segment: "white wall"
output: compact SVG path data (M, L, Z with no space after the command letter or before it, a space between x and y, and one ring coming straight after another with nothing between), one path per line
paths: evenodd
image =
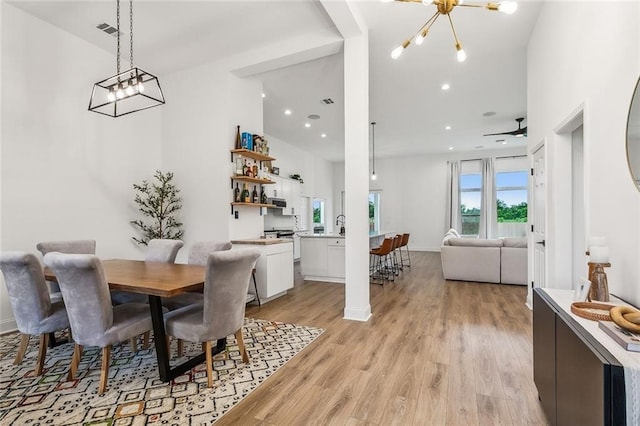
M41 241L63 239L96 239L98 256L140 258L142 250L130 239L136 233L128 221L137 218L132 184L150 177L160 165L160 108L115 119L86 111L94 83L113 74L115 61L113 56L2 1L2 84L1 182L2 188L0 249L36 252L36 244ZM11 311L8 307L6 293L0 293L0 332L14 327Z
M410 233L409 249L421 251L439 251L445 229L446 179L447 173L447 161L470 159L484 157L521 155L525 153L525 147L512 149L479 151L474 152L387 158L376 158L376 181L369 181L370 190L381 190L381 230L385 232ZM334 177L335 201L338 210L340 205L340 193L344 188L344 162L335 165Z
M196 241L253 238L262 234L262 217L257 208L240 207L237 220L231 214L232 189L229 183L233 165L229 151L234 147L236 126L241 125L241 131L262 134L262 88L259 82L249 79L240 79L232 74L226 62L214 62L195 68L175 73L164 78L163 84L167 101L162 114L162 162L163 168L174 172L183 197L183 218L185 226L185 247ZM177 260L186 260L188 250L181 250Z
M277 158L273 165L280 168L280 176L286 177L297 172L302 178L304 183L301 187L302 195L312 198L325 198L326 226L326 232L332 232L335 217L339 204L334 208L333 183L333 163L310 154L291 143L283 141L270 135L265 135L270 147L270 155ZM281 226L285 228L286 216L276 217L270 211L264 222L268 224L268 228ZM309 227L313 223L309 219Z
M640 303L640 196L631 179L627 167L625 143L626 121L631 98L640 70L640 2L607 2L607 8L596 2L553 2L545 2L528 47L528 121L529 127L528 144L530 150L546 137L547 143L547 172L548 205L552 206L566 197L566 192L559 190L566 179L563 160L567 151L565 138L555 134L554 130L570 116L580 105L584 105L585 191L585 223L587 236L602 235L607 237L610 248L612 267L607 270L610 290L636 304ZM567 214L565 202L562 207L550 211L547 239L560 247L570 247L567 241L561 241L559 228ZM559 249L548 260L550 273L548 286L567 286L558 277L562 270L557 264L570 262L572 253Z

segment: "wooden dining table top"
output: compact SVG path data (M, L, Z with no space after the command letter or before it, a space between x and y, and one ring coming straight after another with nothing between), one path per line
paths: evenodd
M112 259L101 261L110 289L166 297L170 297L184 292L201 290L203 286L205 277L205 267L197 265L139 261L139 260ZM56 281L55 275L49 268L45 268L45 280Z

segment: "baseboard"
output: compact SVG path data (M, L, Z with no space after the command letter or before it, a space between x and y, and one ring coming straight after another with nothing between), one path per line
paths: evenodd
M370 305L362 308L351 308L345 307L344 311L344 315L343 319L349 320L353 320L357 321L366 322L371 318L371 312Z
M15 320L16 319L7 319L0 321L0 334L5 334L11 332L13 332L17 330L17 324Z

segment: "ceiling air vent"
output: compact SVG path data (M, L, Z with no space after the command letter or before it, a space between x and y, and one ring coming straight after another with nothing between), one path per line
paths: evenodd
M98 25L95 27L109 35L116 37L118 32L116 28L106 23L103 23ZM123 34L121 31L121 35Z
M330 98L325 98L324 100L323 98L321 102L327 105L334 104L334 101Z

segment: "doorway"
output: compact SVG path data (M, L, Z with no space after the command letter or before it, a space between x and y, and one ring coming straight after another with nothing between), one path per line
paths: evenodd
M532 172L533 176L531 185L533 189L532 194L533 219L532 224L532 238L529 240L533 243L532 282L528 292L527 305L532 307L532 292L534 287L544 288L546 285L546 183L545 144L543 141L533 153L533 163Z

